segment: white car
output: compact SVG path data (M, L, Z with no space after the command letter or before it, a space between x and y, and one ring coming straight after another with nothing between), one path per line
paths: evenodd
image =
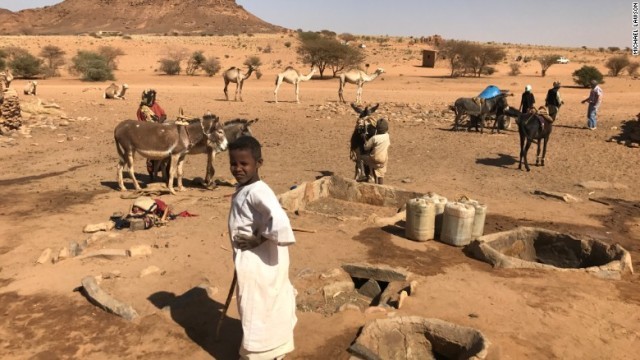
M567 64L569 63L569 59L563 56L557 59L557 63L562 64Z

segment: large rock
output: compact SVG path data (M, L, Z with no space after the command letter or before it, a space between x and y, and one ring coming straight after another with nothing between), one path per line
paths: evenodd
M82 281L82 286L87 297L88 297L101 308L120 316L128 320L134 320L140 315L129 305L119 301L103 290L101 289L93 276L87 276Z
M404 269L394 268L387 265L376 265L365 263L354 263L350 264L345 264L341 266L351 277L365 279L373 279L379 281L389 282L396 281L406 281L410 273Z
M348 350L357 358L368 360L384 360L388 359L401 360L421 360L441 358L450 359L485 359L488 354L489 342L480 331L440 320L413 316L373 320L365 325L357 339Z
M379 283L376 280L370 279L368 281L363 284L359 289L358 287L358 293L372 299L376 298L377 296L381 294L382 290Z

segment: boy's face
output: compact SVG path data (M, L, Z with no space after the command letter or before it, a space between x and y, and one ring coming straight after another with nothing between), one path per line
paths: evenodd
M249 149L238 149L229 151L230 159L230 170L236 181L241 185L246 185L259 180L258 170L262 164L262 159L256 160Z

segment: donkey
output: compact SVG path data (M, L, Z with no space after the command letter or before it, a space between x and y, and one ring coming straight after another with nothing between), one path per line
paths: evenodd
M257 118L253 120L240 119L239 118L224 122L223 128L227 141L230 143L243 136L253 136L250 126L258 121ZM213 182L213 176L215 175L214 158L208 158L205 178L203 186L208 187L212 186ZM157 174L161 167L166 180L168 177L168 169L170 169L169 158L165 158L164 160L155 162L155 165L153 171L153 175ZM208 156L212 156L205 145L206 144L199 144L191 149L188 154L190 155L194 155L207 153ZM182 110L180 114L180 116L183 116ZM215 158L215 152L213 155Z
M169 191L175 195L173 180L177 173L179 191L185 190L182 183L183 175L183 165L185 156L195 148L201 148L206 149L209 161L208 166L213 167L213 161L216 153L226 150L228 144L222 125L217 116L207 113L202 118L187 125L167 124L161 124L153 122L142 122L134 120L126 120L117 125L114 131L114 136L119 159L117 168L118 182L121 191L126 191L123 181L123 174L124 166L127 165L136 190L141 189L135 177L133 163L135 151L148 159L161 160L169 156L171 158L168 185Z
M553 119L546 113L546 108L542 107L539 110L526 113L522 113L511 107L507 110L506 114L510 116L517 115L518 117L517 121L520 140L520 156L518 169L521 171L523 160L527 173L530 169L527 159L527 154L532 141L537 140L536 166L544 166L544 161L546 153L548 140L552 131ZM543 147L542 158L540 155L540 142L543 142Z
M448 107L455 113L454 127L451 130L458 131L460 122L465 115L471 116L471 120L476 120L469 122L469 131L475 122L476 132L478 131L478 126L480 126L480 132L482 135L485 125L485 119L488 114L502 113L508 106L506 96L514 96L504 93L497 96L485 100L479 104L471 98L458 98L453 105ZM492 134L496 128L497 120L492 130Z
M351 106L359 116L352 134L350 144L350 159L355 162L355 180L369 177L370 170L364 163L362 156L365 152L364 146L367 140L376 134L376 127L368 118L379 108L379 103L372 107L365 107L364 109L351 102Z

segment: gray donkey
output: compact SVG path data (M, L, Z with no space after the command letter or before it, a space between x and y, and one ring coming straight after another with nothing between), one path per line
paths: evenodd
M121 192L126 190L123 181L123 174L124 166L127 165L136 190L141 189L135 177L133 163L135 151L149 160L161 160L167 157L171 158L168 183L168 187L171 193L176 194L173 185L173 180L177 173L179 191L185 190L182 183L183 175L183 165L186 155L195 149L205 148L208 155L208 169L213 167L213 162L216 153L227 149L227 141L222 124L217 116L207 113L202 118L187 125L167 124L161 124L153 122L144 122L133 120L126 120L117 125L114 131L114 136L119 159L117 170L118 182Z
M488 114L496 114L501 115L508 107L507 96L513 96L513 94L503 93L499 95L480 102L480 104L472 98L458 98L455 102L453 106L449 106L450 110L454 111L455 115L454 126L452 130L457 131L461 120L467 115L471 116L472 120L475 120L476 131L478 131L478 124L480 127L480 131L482 134L485 126L485 119ZM474 121L470 121L468 130L470 130L473 125ZM492 130L492 134L496 128L497 120Z
M253 136L250 126L258 121L258 119L250 120L242 119L238 118L224 122L223 129L227 140L230 144L242 136ZM163 161L156 161L152 175L151 173L152 179L162 168L162 172L165 177L165 181L169 177L168 173L170 157L166 157ZM206 187L213 187L213 177L215 174L215 169L213 165L213 159L209 158L207 161L206 173L203 185ZM211 154L208 150L206 144L198 144L189 151L189 155L207 154L209 157ZM182 110L180 116L184 117Z

